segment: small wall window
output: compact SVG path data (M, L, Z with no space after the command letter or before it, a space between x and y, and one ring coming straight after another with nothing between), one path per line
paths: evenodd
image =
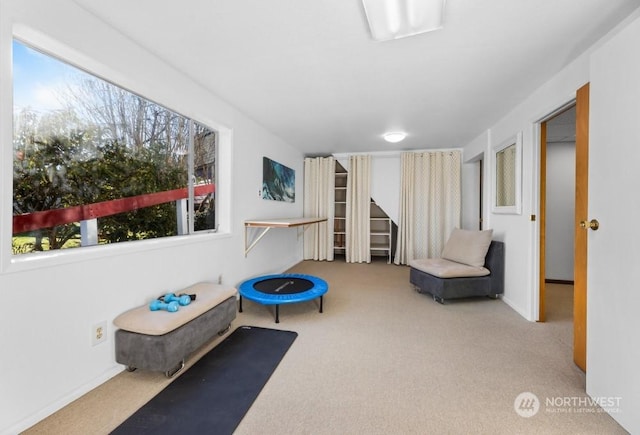
M216 165L218 132L166 108L14 40L13 47L14 86L13 193L13 253L17 254L189 234L216 229Z
M494 198L492 210L494 213L517 214L521 214L521 161L522 133L518 133L513 137L494 147L492 156L493 168L493 188Z

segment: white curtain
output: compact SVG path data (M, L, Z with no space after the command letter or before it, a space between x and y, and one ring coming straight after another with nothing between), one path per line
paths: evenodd
M346 232L346 262L356 263L371 262L370 243L370 204L371 200L370 183L370 177L371 157L367 155L355 155L349 157L349 163L347 183Z
M334 257L333 242L334 223L335 167L335 161L333 157L319 158L305 158L304 163L304 217L326 217L327 221L307 226L304 233L304 260L322 260L333 261Z
M453 229L460 226L461 220L461 153L456 151L401 153L401 177L400 208L396 251L394 264L406 264L414 258L431 258L440 256L445 243Z

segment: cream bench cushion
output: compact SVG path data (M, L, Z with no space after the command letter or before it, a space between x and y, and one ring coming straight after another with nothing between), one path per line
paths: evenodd
M200 282L177 293L196 294L196 299L186 306L181 306L179 311L171 313L163 310L151 311L147 305L137 307L121 314L113 322L116 326L124 330L136 333L150 335L163 335L180 327L231 297L237 295L237 290L233 287L215 284L210 282Z
M434 276L441 278L476 277L489 275L490 271L484 267L480 267L472 266L441 258L433 258L431 259L415 259L410 261L409 266Z

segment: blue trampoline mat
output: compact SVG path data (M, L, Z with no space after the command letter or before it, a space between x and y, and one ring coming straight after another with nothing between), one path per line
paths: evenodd
M322 312L322 296L329 290L326 281L314 276L303 274L276 274L261 276L245 281L239 286L240 302L240 312L242 312L242 297L264 305L276 305L276 323L279 323L278 305L285 304L302 302L318 298L320 298L320 312Z

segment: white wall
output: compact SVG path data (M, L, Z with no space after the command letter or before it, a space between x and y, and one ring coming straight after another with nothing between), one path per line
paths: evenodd
M631 433L640 433L640 376L637 371L640 366L640 293L637 270L640 263L637 224L640 213L640 202L638 198L640 150L640 130L638 126L640 113L640 13L635 13L632 22L594 53L591 62L590 108L589 191L589 219L597 218L601 224L599 231L588 231L587 346L587 392L593 397L620 397L620 410L610 409L611 415Z
M371 195L373 200L384 210L394 223L398 224L399 210L401 173L400 156L398 153L389 154L387 153L373 153L372 157L371 172L372 176L371 183Z
M546 184L547 188L546 229L545 278L555 280L574 281L574 233L575 227L574 223L575 207L575 143L570 143L553 143L547 144Z
M640 262L640 253L633 230L635 221L640 213L640 202L634 200L640 179L635 163L640 160L638 120L640 116L640 55L637 48L640 43L640 13L637 9L627 21L553 77L498 122L465 147L465 155L472 156L484 151L488 154L492 148L519 131L523 131L523 209L520 215L488 214L489 228L493 228L497 239L504 240L506 253L505 302L527 319L536 321L538 308L538 265L539 230L537 221L530 221L530 215L539 213L539 145L539 121L575 98L575 91L591 80L589 216L601 219L601 230L590 233L589 246L587 337L587 392L594 398L620 398L618 410L607 409L609 413L631 433L640 432L640 377L636 375L640 362L640 318L637 314L640 299L634 271ZM489 186L491 169L487 168L484 185Z
M302 247L295 230L273 230L244 258L243 221L250 218L302 216L303 155L236 110L86 12L71 1L25 0L3 0L0 4L0 137L0 190L4 199L0 204L0 297L5 303L0 319L0 433L17 433L123 370L114 360L113 320L117 315L166 291L178 290L200 280L216 280L222 274L224 283L236 285L243 280L258 274L282 271L302 259ZM12 211L9 199L12 195L12 130L11 43L14 30L34 45L40 46L140 94L220 130L225 138L221 146L219 196L225 210L221 217L222 231L218 234L121 244L105 247L85 248L58 254L13 260L10 252ZM292 204L258 199L258 190L261 185L263 155L296 170L296 202ZM91 347L91 327L104 319L109 324L106 343Z
M530 216L538 214L539 209L538 202L539 120L575 98L575 91L588 81L589 65L589 56L586 52L561 71L551 80L542 86L494 125L490 127L465 147L465 156L474 156L484 152L486 156L490 156L493 148L519 132L523 132L522 155L522 214L492 214L490 205L493 199L491 186L493 182L490 158L485 158L484 184L485 228L494 228L494 238L505 242L506 263L505 276L505 293L502 299L524 317L530 320L536 320L538 308L537 294L538 288L537 272L534 268L534 262L538 257L538 221L531 221ZM463 190L463 197L470 192Z

